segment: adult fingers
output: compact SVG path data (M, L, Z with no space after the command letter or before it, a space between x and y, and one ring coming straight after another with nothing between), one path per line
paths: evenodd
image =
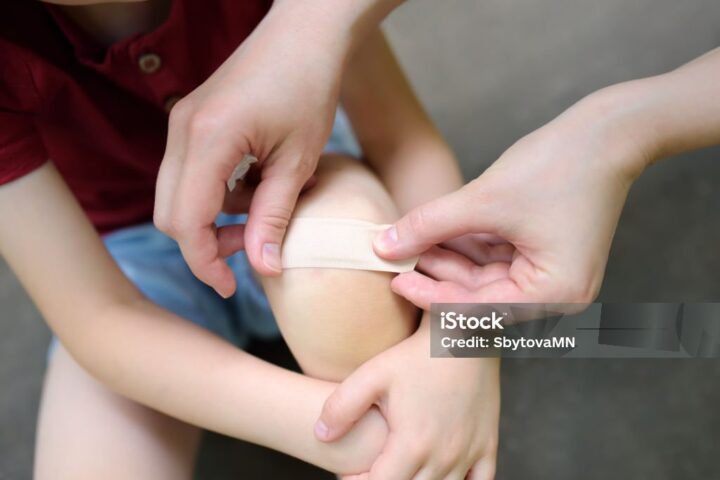
M226 182L245 151L249 151L249 144L246 138L234 131L232 136L227 130L228 121L216 111L206 110L185 115L187 140L187 150L176 189L173 193L172 206L169 222L169 234L176 239L188 265L196 277L212 287L222 296L227 297L234 292L236 284L232 272L219 255L219 248L214 221L221 210L226 189Z
M369 472L364 473L348 475L344 475L340 476L341 480L369 480Z
M408 272L396 276L391 283L391 289L397 294L405 298L418 307L424 310L429 310L432 303L519 303L531 301L527 294L521 291L517 284L510 278L504 278L493 281L476 289L469 289L459 284L448 281L440 281L432 279L418 272Z
M231 297L236 287L236 282L232 271L225 262L220 252L218 239L216 235L217 230L214 224L206 227L200 227L190 230L183 230L177 240L184 258L194 275L202 281L215 289L218 294L225 298Z
M253 198L258 181L253 183L243 180L238 180L236 188L232 191L226 193L223 204L222 211L229 214L239 214L248 213L249 208ZM317 177L313 174L305 183L301 190L301 194L313 188L317 183Z
M497 240L494 236L483 234L469 234L443 242L442 246L447 249L460 253L474 262L479 265L483 265L498 262L511 262L516 248L511 243Z
M491 213L474 190L478 188L472 182L459 190L413 209L387 230L379 235L375 240L374 247L377 254L387 259L400 259L419 254L431 246L468 233L480 231L490 231L493 227Z
M436 466L429 466L429 465L422 468L413 478L413 480L443 480L453 467L451 465L442 467Z
M328 442L336 440L346 434L352 427L378 400L384 391L386 384L385 378L382 374L371 367L372 363L366 363L360 367L342 382L326 400L319 418L315 426L315 435L319 440Z
M170 234L170 222L173 198L179 182L186 149L186 122L185 117L182 113L178 113L180 109L176 106L170 114L168 125L168 134L164 156L158 174L156 185L153 220L157 228L161 231Z
M396 276L391 283L391 287L392 291L399 295L404 297L412 303L423 310L430 310L430 303L436 303L469 302L469 298L471 293L468 289L458 283L446 281L441 281L435 280L421 273L413 271Z
M416 268L423 273L437 280L443 280L461 284L468 288L477 288L491 282L508 276L509 263L494 263L482 266L475 263L459 253L435 246L421 255Z
M451 470L443 480L465 480L469 479L472 471L473 461L469 460L465 460L456 463Z
M251 202L245 236L246 251L251 264L261 275L277 275L282 271L281 258L281 247L287 227L301 191L312 172L295 169L283 172L280 165L273 165L272 170L261 180L256 189Z
M496 471L496 459L494 455L491 455L483 457L475 463L466 477L467 480L494 480Z

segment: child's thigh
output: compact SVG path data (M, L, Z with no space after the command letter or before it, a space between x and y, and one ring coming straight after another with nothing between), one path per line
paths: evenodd
M416 327L416 311L412 306L391 292L390 284L393 274L373 271L304 268L285 270L280 277L261 279L282 333L304 371L310 375L329 380L338 380L343 378L363 362L407 337ZM397 219L397 211L388 193L375 176L358 161L338 156L324 156L320 163L315 187L301 196L294 217L328 217L357 219L380 223L388 223Z
M150 478L155 479L191 479L199 438L198 429L133 402L110 391L85 372L59 344L49 367L45 382L37 432L35 463L35 479L61 480Z

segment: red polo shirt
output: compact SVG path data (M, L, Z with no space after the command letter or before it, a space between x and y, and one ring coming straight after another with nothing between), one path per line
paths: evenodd
M270 7L272 0L174 0L167 20L153 32L133 36L102 49L57 8L31 0L3 1L0 7L0 185L29 173L50 159L59 171L98 230L103 233L122 227L148 221L152 218L155 183L165 146L167 130L167 112L174 102L197 87L221 64L252 31Z

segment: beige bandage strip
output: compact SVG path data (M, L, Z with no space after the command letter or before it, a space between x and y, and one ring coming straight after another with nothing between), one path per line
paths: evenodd
M288 228L282 250L282 268L327 268L350 269L395 272L400 273L414 270L418 257L395 261L384 260L375 254L372 245L375 236L390 226L352 219L303 217L292 220Z

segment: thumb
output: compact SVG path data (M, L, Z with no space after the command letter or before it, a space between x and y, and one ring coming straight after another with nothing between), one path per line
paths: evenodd
M318 440L329 442L337 440L350 431L354 424L359 421L385 391L385 377L373 368L368 368L369 363L360 367L340 384L325 402L320 416L315 425L315 434Z
M256 271L263 275L277 275L282 271L281 258L281 246L299 195L307 179L301 176L284 174L275 169L275 175L264 178L257 186L251 201L245 235L245 247L250 262Z
M493 227L487 203L479 193L480 186L477 180L456 191L415 208L375 238L374 247L377 254L388 259L402 259L417 255L427 250L432 246L469 233L490 232Z

